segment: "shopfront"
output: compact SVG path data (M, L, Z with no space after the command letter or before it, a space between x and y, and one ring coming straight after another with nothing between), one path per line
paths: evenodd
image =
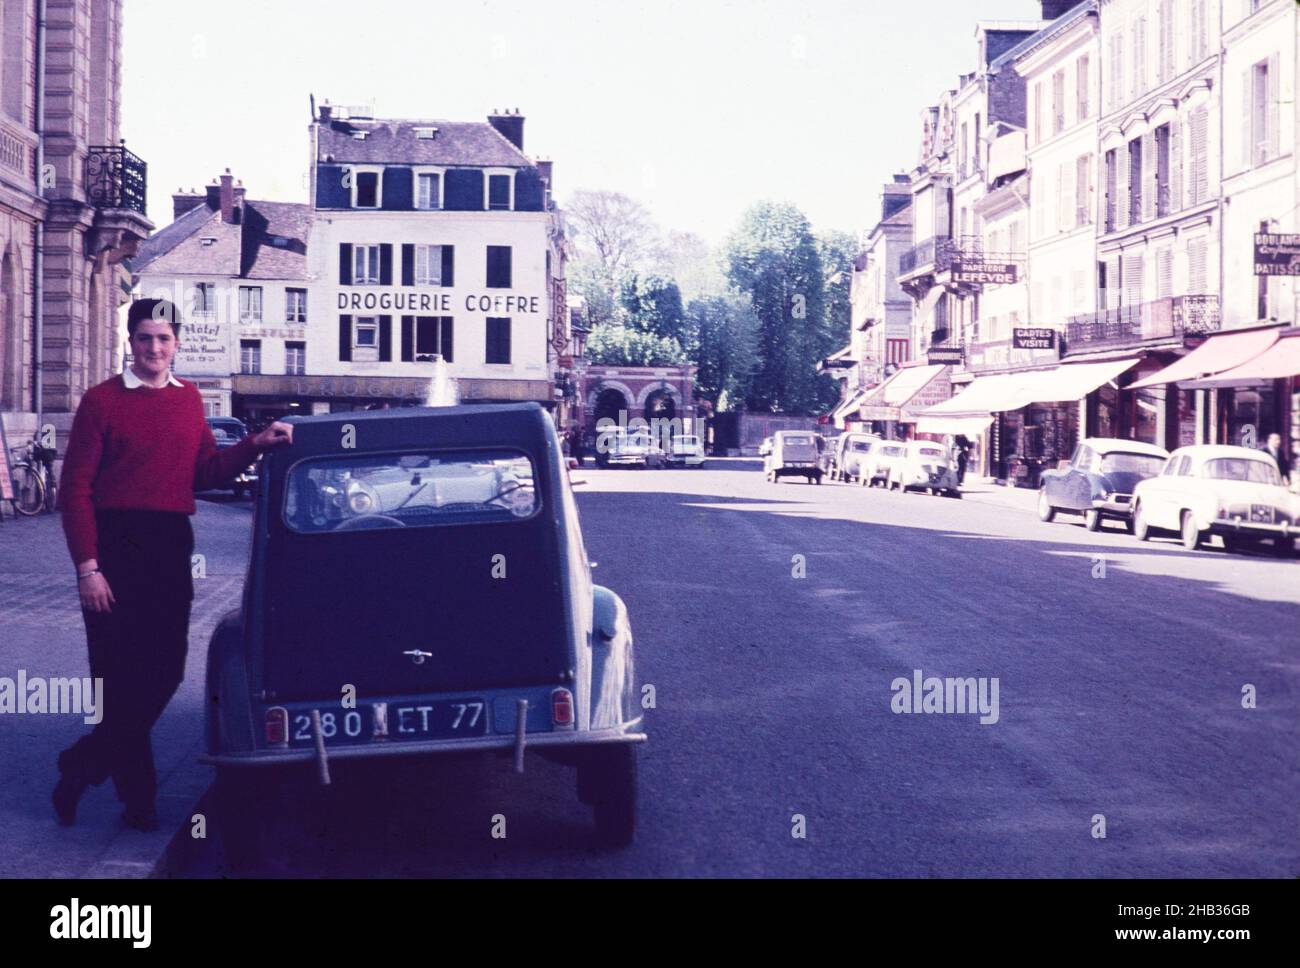
M916 417L919 412L952 396L951 367L943 364L919 364L902 367L887 380L870 393L859 407L858 416L863 423L862 430L890 439L906 440L915 436Z

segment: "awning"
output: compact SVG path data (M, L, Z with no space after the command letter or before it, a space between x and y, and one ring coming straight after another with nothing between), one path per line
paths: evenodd
M903 407L947 368L945 364L932 364L901 368L883 383L872 391L863 403L860 412L863 420L899 421Z
M1186 388L1211 388L1252 386L1272 380L1296 376L1300 376L1300 336L1288 336L1277 340L1261 354L1240 365L1206 378L1179 384Z
M869 390L857 390L852 393L833 410L831 416L832 420L837 423L842 420L851 413L855 413L870 392Z
M1065 364L1056 368L995 375L977 378L960 394L923 412L924 417L984 416L993 413L1017 410L1034 403L1078 401L1100 386L1113 380L1138 362L1137 357L1096 363Z
M1130 385L1130 390L1205 378L1242 365L1267 350L1279 338L1277 329L1255 329L1213 335L1190 353L1153 375Z
M917 433L925 433L957 436L962 435L972 438L978 437L992 424L993 416L945 417L918 416L915 429Z

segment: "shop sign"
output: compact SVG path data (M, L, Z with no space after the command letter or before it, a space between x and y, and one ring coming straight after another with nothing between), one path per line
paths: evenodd
M1018 268L1016 264L994 263L958 258L953 261L951 269L953 281L978 285L993 284L1015 284L1018 280Z
M1013 347L1019 349L1036 349L1053 350L1057 348L1057 331L1051 328L1038 327L1034 328L1013 328Z
M902 412L898 407L863 405L859 410L859 418L864 421L899 421Z
M953 347L930 347L927 351L927 363L931 365L960 365L963 361L963 346Z
M1254 237L1254 275L1259 276L1300 276L1300 234L1257 233Z

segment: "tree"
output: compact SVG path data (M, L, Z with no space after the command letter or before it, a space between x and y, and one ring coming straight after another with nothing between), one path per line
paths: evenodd
M654 252L658 243L659 231L644 206L628 196L615 192L581 189L571 196L564 211L570 237L579 249L579 256L590 255L612 276L636 266L640 259Z
M566 270L568 290L572 294L582 298L587 322L593 327L606 324L619 322L621 318L618 294L621 289L621 277L609 270L595 259L575 259L569 262Z
M698 367L695 386L697 398L713 403L716 412L731 409L746 398L758 361L758 337L760 321L750 307L746 298L733 293L727 296L706 297L692 301L687 309L688 327L696 334L692 357Z
M641 331L676 340L681 345L685 346L685 314L679 289L672 279L657 275L641 275L633 273L623 277L620 291L619 302L625 314L625 324Z
M688 360L677 341L613 323L594 328L586 343L586 356L592 363L619 366L667 366L684 364Z
M806 216L790 204L763 202L750 207L724 247L724 265L728 279L735 288L747 295L759 322L759 366L749 390L747 404L751 410L779 410L789 413L821 412L824 392L815 366L824 355L825 278L819 248Z

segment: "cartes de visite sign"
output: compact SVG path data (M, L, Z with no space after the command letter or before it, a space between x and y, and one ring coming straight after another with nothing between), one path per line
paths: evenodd
M1049 350L1056 349L1057 331L1051 328L1041 327L1013 328L1013 347L1020 349L1045 349Z

